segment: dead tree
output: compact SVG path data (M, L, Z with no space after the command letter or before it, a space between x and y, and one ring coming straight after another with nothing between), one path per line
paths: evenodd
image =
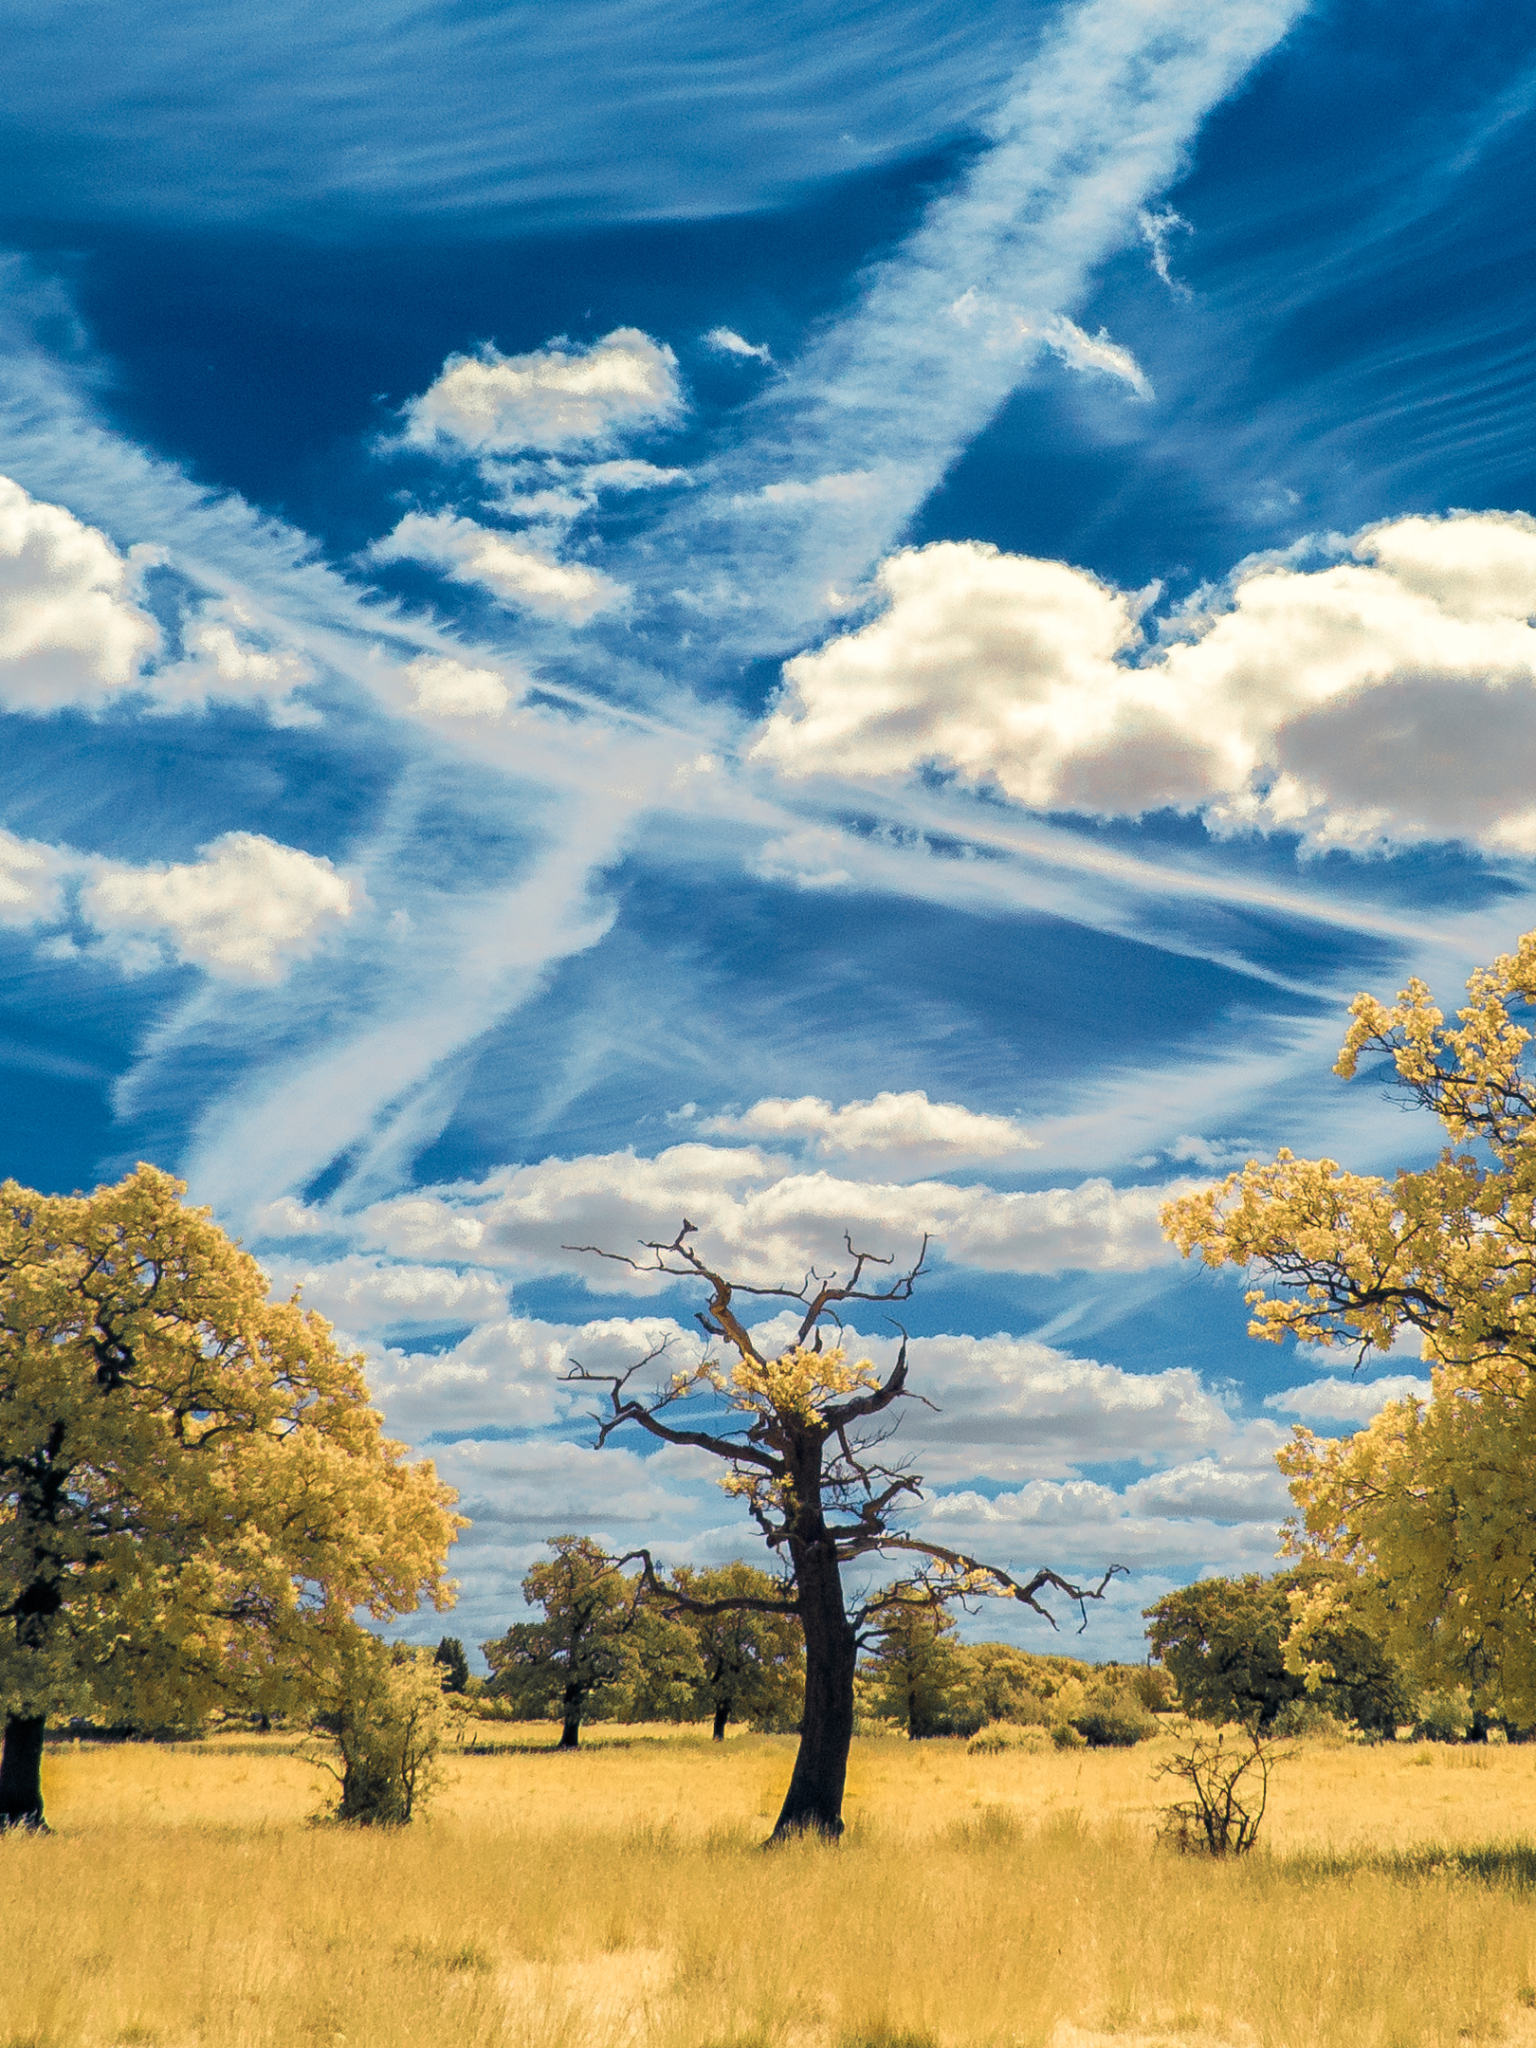
M709 1338L729 1348L646 1393L631 1392L633 1382L664 1355L663 1344L620 1374L592 1373L573 1360L566 1379L608 1388L608 1411L595 1417L599 1445L630 1425L667 1444L702 1449L727 1464L722 1487L742 1501L784 1569L782 1597L695 1601L662 1582L647 1551L637 1551L649 1586L675 1610L705 1614L740 1609L799 1616L806 1647L805 1708L793 1777L771 1839L813 1832L832 1839L842 1832L841 1807L854 1718L854 1678L859 1652L876 1617L897 1605L934 1605L986 1595L1014 1598L1056 1624L1038 1596L1050 1588L1076 1604L1086 1626L1086 1601L1102 1597L1115 1565L1093 1586L1079 1587L1047 1567L1021 1581L1004 1569L914 1536L899 1526L899 1515L923 1497L921 1475L880 1455L894 1428L875 1421L909 1398L905 1333L895 1365L884 1377L868 1359L850 1363L841 1341L823 1344L825 1323L841 1334L840 1306L850 1302L893 1304L909 1299L926 1261L927 1241L911 1269L875 1285L869 1269L892 1266L892 1260L849 1248L848 1279L811 1271L799 1287L737 1284L704 1263L691 1242L697 1228L686 1220L672 1242L644 1241L642 1259L587 1246L565 1248L617 1259L635 1269L704 1282L710 1298L696 1317ZM782 1354L765 1357L731 1304L740 1295L797 1303L803 1310L795 1340ZM863 1558L915 1559L904 1581L849 1602L842 1569ZM690 1427L679 1406L708 1400L711 1426Z

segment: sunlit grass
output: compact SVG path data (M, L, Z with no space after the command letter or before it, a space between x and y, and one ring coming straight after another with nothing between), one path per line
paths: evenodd
M47 1767L51 1838L0 1840L0 2048L279 2048L290 2043L481 2048L1016 2048L1146 2048L1150 2042L1384 2048L1473 2041L1536 2043L1536 1913L1533 1749L1304 1747L1275 1780L1267 1849L1225 1868L1157 1848L1153 1765L1168 1739L1131 1751L968 1755L962 1743L858 1742L842 1846L760 1850L792 1764L792 1739L670 1737L624 1730L575 1755L526 1753L549 1729L497 1730L521 1752L456 1759L429 1821L391 1835L307 1826L328 1782L278 1738L199 1747L107 1746L52 1751Z

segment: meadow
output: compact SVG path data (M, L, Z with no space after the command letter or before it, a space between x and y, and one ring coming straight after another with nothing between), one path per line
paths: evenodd
M962 1741L857 1740L842 1845L760 1849L789 1776L794 1739L599 1728L575 1754L530 1753L554 1738L549 1726L497 1731L498 1751L452 1757L428 1818L402 1831L356 1831L310 1824L330 1785L281 1735L178 1745L87 1744L50 1750L45 1781L52 1835L0 1839L0 2048L603 2048L1216 2048L1412 2048L1536 2037L1536 1749L1304 1742L1276 1777L1264 1839L1252 1857L1219 1865L1156 1844L1154 1764L1173 1747L1168 1735L1132 1750L971 1754Z

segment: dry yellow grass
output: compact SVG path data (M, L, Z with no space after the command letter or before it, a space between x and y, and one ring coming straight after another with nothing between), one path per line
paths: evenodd
M87 1747L50 1754L47 1789L54 1836L0 1841L0 2048L437 2048L1083 2048L1217 2048L1416 2048L1467 2041L1536 2045L1536 1852L1524 1851L1536 1787L1533 1751L1306 1746L1276 1780L1267 1849L1225 1868L1156 1848L1152 1767L1168 1740L1130 1752L968 1755L960 1744L862 1740L852 1762L849 1836L839 1848L758 1849L788 1777L791 1740L682 1738L556 1754L458 1758L429 1821L393 1835L308 1827L325 1781L275 1739L199 1748Z

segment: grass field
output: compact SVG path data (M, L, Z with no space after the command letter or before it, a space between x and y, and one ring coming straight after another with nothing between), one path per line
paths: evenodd
M843 1845L760 1851L792 1765L792 1738L699 1738L602 1729L581 1752L457 1757L428 1820L394 1834L310 1827L327 1782L277 1737L195 1746L86 1746L50 1751L45 1783L53 1836L0 1839L0 2048L612 2048L1152 2048L1151 2043L1358 2048L1498 2041L1536 2046L1536 1749L1302 1745L1276 1780L1265 1844L1249 1860L1220 1867L1155 1846L1153 1766L1169 1738L1129 1751L969 1755L962 1743L857 1742Z

